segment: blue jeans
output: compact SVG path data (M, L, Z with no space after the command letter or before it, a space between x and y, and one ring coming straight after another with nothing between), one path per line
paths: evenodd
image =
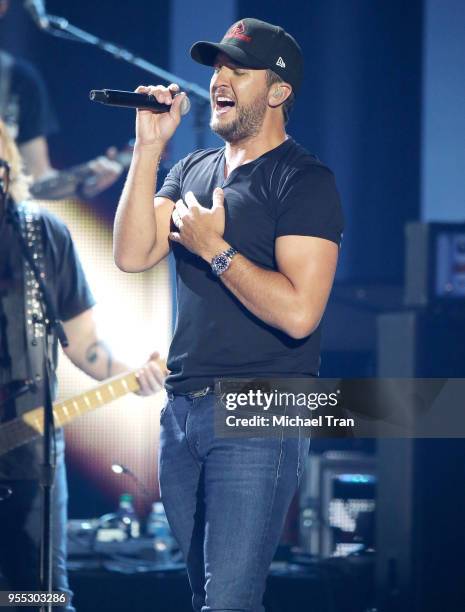
M11 590L40 590L39 573L41 524L42 490L37 480L18 480L16 481L5 481L1 483L9 486L13 492L10 498L0 503L0 569L6 579ZM52 499L53 541L53 589L72 595L69 589L66 566L67 548L67 503L68 499L66 473L64 458L64 442L62 438L57 440L57 467ZM76 612L71 603L59 609L65 612ZM31 611L39 608L26 608Z
M280 435L274 438L217 438L214 434L215 396L210 393L198 396L169 396L160 416L161 431L160 436L159 475L161 496L170 525L184 555L193 596L193 607L196 612L263 612L262 599L269 567L279 542L288 508L298 485L308 452L310 440L303 437L287 438Z

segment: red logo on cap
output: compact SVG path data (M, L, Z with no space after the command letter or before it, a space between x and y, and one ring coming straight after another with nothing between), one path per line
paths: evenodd
M229 29L227 33L224 37L224 39L228 39L232 38L244 40L246 42L251 42L252 38L245 34L245 27L242 21L234 25Z

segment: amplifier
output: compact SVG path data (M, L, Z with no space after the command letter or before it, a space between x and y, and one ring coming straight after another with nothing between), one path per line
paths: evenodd
M342 557L353 553L372 548L374 537L374 525L376 482L376 465L374 456L366 453L350 451L328 451L322 454L310 453L307 462L307 466L300 490L300 545L305 552L321 557Z

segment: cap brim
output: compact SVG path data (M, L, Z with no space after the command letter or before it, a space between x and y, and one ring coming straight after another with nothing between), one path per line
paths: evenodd
M260 62L236 46L223 43L213 43L205 41L199 41L192 46L190 50L190 54L193 60L204 65L213 66L215 62L217 54L220 52L230 57L233 61L238 63L245 67L260 69L265 69L266 67Z

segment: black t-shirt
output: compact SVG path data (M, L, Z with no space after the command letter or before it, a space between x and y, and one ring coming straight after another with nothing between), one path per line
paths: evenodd
M0 111L2 118L7 125L13 138L21 145L40 136L46 137L58 130L58 124L49 99L44 81L39 73L33 65L23 59L13 58L10 75L10 82L4 106ZM2 73L2 63L0 60L0 80L5 77Z
M13 227L3 217L0 221L0 345L1 349L0 370L0 385L4 385L12 381L25 380L31 378L26 339L24 294L23 283L23 260L18 239ZM62 221L47 211L41 210L40 221L42 230L44 250L45 280L55 306L58 318L63 321L71 319L93 306L95 302L85 278L79 259L71 238L69 231ZM0 478L29 478L37 476L38 454L38 444L30 443L0 457ZM6 421L44 403L42 392L36 393L28 392L15 401L0 406L0 421ZM54 370L56 367L56 351L52 351L55 357Z
M288 138L285 142L251 162L237 168L224 180L225 148L196 151L177 163L171 170L157 196L164 196L175 202L191 190L203 206L211 208L213 191L218 185L224 189L226 218L224 239L255 264L269 270L277 270L274 251L276 238L287 235L300 235L320 237L340 244L343 227L342 213L333 173L292 139ZM317 375L319 369L320 327L306 338L297 340L263 322L244 307L211 271L209 264L180 245L173 243L177 277L178 317L167 363L171 373L166 382L167 390L183 394L212 384L215 378Z

